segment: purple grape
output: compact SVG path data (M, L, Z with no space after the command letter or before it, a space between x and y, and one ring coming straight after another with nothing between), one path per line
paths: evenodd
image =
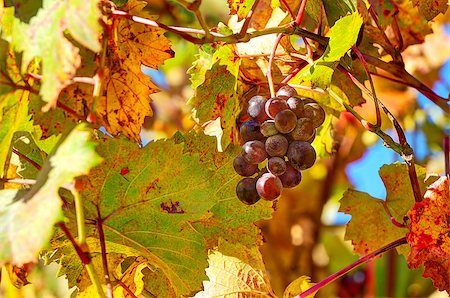
M257 172L258 172L258 165L256 164L252 164L248 163L242 155L239 155L234 158L233 162L233 166L237 174L238 174L245 177L251 176Z
M285 134L290 132L293 131L296 126L297 122L297 118L293 111L289 110L284 110L279 112L276 116L274 120L276 129L281 133Z
M280 179L277 177L269 173L265 173L259 178L258 179L256 183L256 189L259 196L264 199L267 200L271 201L279 197L281 193L283 187Z
M245 143L242 147L242 154L246 161L250 163L251 164L258 164L262 162L267 158L267 154L264 143L260 142L262 141L254 140L256 141L249 141Z
M274 175L277 176L279 176L283 174L286 170L286 163L284 159L280 157L273 157L269 158L266 166L269 172Z
M308 118L312 120L314 128L316 128L320 127L323 123L325 119L326 114L322 107L319 104L315 103L308 103L304 105L304 111L303 109L302 117Z
M273 136L268 137L265 143L265 147L266 151L269 156L276 156L283 157L286 153L289 145L288 140L282 135L278 134Z
M276 97L268 100L265 105L265 111L268 116L272 119L276 118L275 117L280 111L289 109L289 106L288 106L286 101L282 99Z
M248 120L241 125L240 129L240 133L241 139L245 142L253 140L258 140L262 141L266 138L261 134L260 129L260 125L257 121L253 120Z
M314 133L314 131L313 122L308 118L299 118L294 129L290 134L293 139L299 141L305 141L309 140Z
M275 126L275 121L273 120L265 120L260 126L260 130L263 136L267 137L272 136L279 133Z
M295 112L294 113L297 117L301 117L303 112L304 106L304 102L301 97L295 96L291 97L287 100L287 103L291 111Z
M287 153L287 156L291 164L295 169L300 170L304 170L310 168L314 163L316 159L316 153L314 149L310 143L303 141L293 141L289 146Z
M238 196L239 200L248 205L250 205L255 204L258 200L259 202L260 198L256 189L257 178L245 178L241 180L237 183L236 190L236 195Z
M248 115L256 120L256 121L261 122L266 121L264 120L270 119L269 118L265 111L265 105L267 100L266 98L262 96L256 95L251 98L248 103L249 105L247 111Z
M276 95L278 97L285 98L289 98L293 96L297 96L298 94L294 88L288 85L284 85L277 90Z
M316 136L316 128L315 130L314 128L313 133L309 139L305 141L307 142L311 144L312 144L312 143L314 140Z
M292 163L288 162L286 164L286 171L281 175L279 177L282 183L283 187L288 188L292 188L296 186L300 183L302 179L302 175L300 171L296 170L291 164Z

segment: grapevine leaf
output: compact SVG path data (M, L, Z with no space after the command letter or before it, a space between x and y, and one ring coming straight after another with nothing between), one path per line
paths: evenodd
M356 254L364 255L406 235L408 228L400 228L393 225L384 209L384 200L373 197L366 193L349 189L344 193L343 197L340 201L341 205L339 211L349 214L353 217L347 225L345 240L351 240ZM393 218L398 222L403 222L404 217L409 209L414 203L414 197L412 190L406 165L398 163L388 165L383 165L379 171L380 176L386 188L387 194L385 202ZM424 182L425 174L425 169L417 165L416 169L422 190L430 179ZM400 246L397 250L403 254L409 253L406 246Z
M129 257L143 256L152 272L147 272L144 278L150 278L152 291L156 296L176 296L187 295L199 289L204 276L203 271L206 266L207 251L217 246L221 237L233 245L243 244L242 252L255 246L260 243L259 232L253 222L271 216L270 202L262 202L252 206L245 206L235 197L235 186L238 180L232 165L233 157L238 153L238 148L230 146L224 153L215 153L215 140L202 134L184 136L177 134L173 139L153 142L141 149L136 144L126 140L106 138L100 141L98 151L105 159L105 163L100 167L94 168L85 182L85 188L81 194L85 201L85 213L87 222L98 221L100 216L102 220L108 254L113 253ZM94 229L87 233L90 238L95 238L98 232ZM80 276L70 273L72 281ZM90 244L91 252L96 252L96 248ZM128 170L125 175L122 170L125 166ZM75 217L69 214L69 218Z
M334 70L339 61L356 42L362 23L362 18L357 12L339 19L330 30L328 35L330 39L326 49L322 56L311 65L307 66L290 81L295 84L308 85L313 88L318 87L324 89L331 87L336 92L340 93L344 99L348 99L344 92L332 82ZM335 111L343 111L343 108L327 94L321 94L313 92L301 91L301 95L309 96L315 99L320 103Z
M206 270L206 273L209 278L209 281L204 281L203 286L204 290L198 293L194 296L195 298L218 297L225 297L229 295L237 296L252 297L270 296L271 291L271 287L266 277L262 271L256 270L249 265L234 257L227 256L219 252L215 251L209 254L208 259L209 266Z
M301 276L290 283L286 288L283 295L283 298L290 298L296 296L302 292L306 291L307 290L315 284L310 282L311 281L310 277L306 276ZM305 297L307 298L312 298L314 297L316 292L307 296Z
M80 57L78 53L78 48L73 45L64 35L64 31L68 30L71 34L78 42L94 51L99 51L100 46L97 38L100 32L100 27L98 20L100 16L100 12L95 1L91 1L86 5L85 1L77 0L65 1L43 0L43 6L38 12L36 16L32 17L29 24L23 23L18 23L14 26L13 43L16 49L23 52L22 72L24 72L33 58L40 57L42 62L42 76L40 94L43 100L48 103L45 107L45 110L55 106L58 95L63 88L68 85L69 81L75 74L76 70L80 63Z
M440 13L445 14L447 10L449 5L447 0L437 0L439 1L431 0L424 0L426 1L420 0L412 0L414 6L418 6L419 12L429 21L433 19Z
M96 111L100 116L102 124L110 134L117 135L121 133L136 141L140 140L139 134L145 117L152 116L149 95L159 90L141 70L141 64L155 69L167 59L173 57L174 53L167 38L163 34L162 30L143 25L121 17L117 22L117 39L112 38L108 40L105 75L105 86L104 95L100 98ZM144 1L129 1L121 9L131 13L142 10L146 3Z
M238 97L239 95L236 89L237 80L235 76L228 71L227 67L219 65L219 62L216 62L211 69L206 72L205 77L205 82L196 89L195 94L189 101L189 104L193 106L195 110L194 117L198 119L199 123L202 125L210 121L221 117L221 124L223 131L222 144L222 148L226 148L231 143L236 142L236 137L238 130L235 119L235 115L239 114L240 109L240 105Z
M323 124L317 129L316 136L312 144L316 151L317 157L325 157L329 155L332 151L333 143L334 141L332 135L332 115L328 113Z
M36 261L36 255L48 241L51 236L54 223L62 219L61 208L62 202L58 194L58 190L63 184L71 182L76 177L88 173L89 169L100 163L100 158L95 152L93 143L89 141L90 133L80 124L63 140L44 165L38 177L37 182L30 191L14 190L0 190L1 201L0 212L0 238L2 245L0 249L0 264L11 263L19 265Z
M408 258L408 266L411 268L417 268L424 263L425 269L422 277L428 277L432 279L435 286L441 291L446 290L450 295L450 235L449 231L450 209L450 181L446 176L441 177L429 187L422 202L416 203L408 212L408 216L410 220L409 231L407 238L411 248Z
M10 149L11 142L15 131L23 129L29 121L29 117L27 113L28 107L28 99L30 95L25 83L21 78L19 69L15 61L15 55L10 49L9 44L1 38L0 41L0 125L0 177L4 176L5 165Z
M227 0L230 10L230 14L235 14L238 16L238 20L240 20L246 17L248 13L251 9L255 1L256 0Z

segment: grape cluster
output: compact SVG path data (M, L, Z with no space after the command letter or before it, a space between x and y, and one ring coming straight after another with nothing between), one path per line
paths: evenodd
M255 203L261 198L271 201L279 197L283 188L292 188L299 184L302 178L301 171L310 168L316 160L316 153L311 144L315 137L317 128L324 122L325 113L321 106L313 99L299 96L293 87L286 85L277 90L275 97L268 99L258 94L249 100L247 113L252 119L243 123L240 128L240 135L243 142L241 154L235 157L233 164L235 171L244 178L237 183L236 192L237 196L244 203L250 205ZM264 166L260 169L259 164Z

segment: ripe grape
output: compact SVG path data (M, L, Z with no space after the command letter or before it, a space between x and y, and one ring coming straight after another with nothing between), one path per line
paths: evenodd
M259 122L261 122L269 118L266 113L265 110L265 105L267 100L266 98L262 96L256 95L251 98L248 103L249 105L247 111L248 115L250 116Z
M256 189L257 178L245 178L241 180L237 183L236 189L236 193L239 199L244 203L248 205L251 205L257 202L260 198Z
M260 130L263 136L268 137L279 133L275 126L275 121L273 120L265 120L260 126Z
M273 136L268 137L265 143L265 147L266 151L269 156L276 156L283 157L286 153L289 145L288 140L282 135L278 134Z
M258 164L262 162L267 158L267 154L264 143L260 141L256 140L252 141L249 141L245 143L242 147L242 154L246 161L250 163L251 164Z
M268 100L267 101L265 105L265 111L268 116L272 119L276 118L275 117L280 111L289 109L289 107L286 101L276 97Z
M310 168L314 163L316 159L316 153L313 147L308 142L300 141L293 141L289 146L287 153L287 156L291 164L295 169L300 170L304 170Z
M275 120L275 126L278 131L285 134L290 132L293 131L296 126L297 122L297 117L293 111L289 110L283 110L278 113L275 117L274 122Z
M267 164L267 168L269 172L276 176L279 176L283 174L286 170L286 163L284 159L280 157L271 157L270 159L269 157Z
M286 162L286 171L281 175L279 177L282 183L283 187L288 188L292 188L296 186L300 183L302 179L302 175L301 172L296 169L292 166L290 162Z
M283 85L285 86L280 87L276 93L276 96L279 97L289 98L293 96L297 96L298 95L295 89L292 87L288 85Z
M292 132L290 134L293 139L299 141L306 141L310 139L314 134L314 128L312 120L308 118L299 118L297 121L296 126Z
M260 129L260 125L257 121L253 120L248 120L241 125L240 130L240 134L243 141L245 142L253 140L258 140L263 141L265 137L261 134Z
M233 166L237 174L238 174L245 177L251 176L257 172L258 170L258 165L256 164L252 164L248 163L242 155L239 155L234 158L233 162Z
M297 117L301 117L303 112L304 106L304 102L301 97L295 96L291 97L287 100L287 103L291 111L292 110L294 112Z
M280 179L277 177L269 173L265 173L259 178L258 179L256 183L256 189L259 196L264 199L270 201L275 199L279 197L281 193L283 187Z
M316 136L316 129L313 129L313 133L309 139L305 141L311 144L314 140Z
M315 103L308 103L304 105L303 116L301 117L309 118L312 120L314 128L317 128L322 125L325 119L325 112L321 106L319 104Z

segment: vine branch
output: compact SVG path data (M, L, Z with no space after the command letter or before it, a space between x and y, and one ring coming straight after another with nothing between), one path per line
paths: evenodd
M333 274L324 279L307 290L299 294L294 298L302 298L312 294L342 276L349 272L358 266L365 263L386 252L390 250L399 246L407 243L406 237L403 237L381 248L376 250L368 255L362 257L353 263L347 266Z

